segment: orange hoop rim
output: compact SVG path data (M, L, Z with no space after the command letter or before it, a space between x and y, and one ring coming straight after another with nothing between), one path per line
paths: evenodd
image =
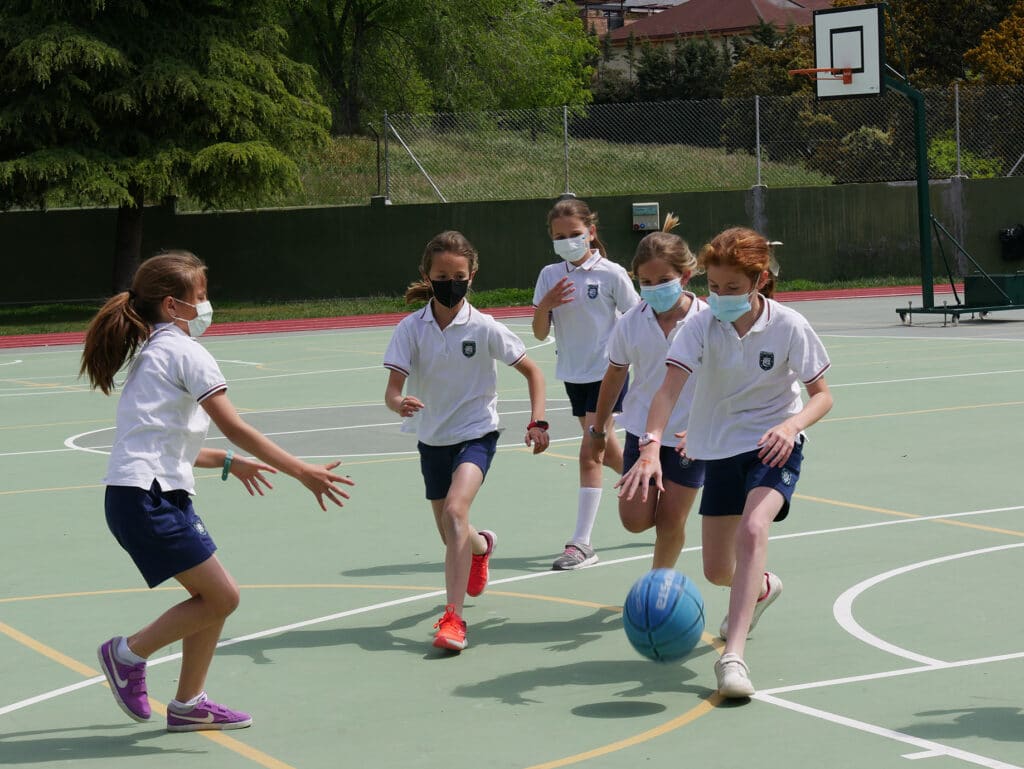
M802 75L807 76L816 81L821 80L841 80L844 85L852 84L853 76L853 72L852 68L805 68L789 70L789 75ZM829 77L820 73L829 73Z

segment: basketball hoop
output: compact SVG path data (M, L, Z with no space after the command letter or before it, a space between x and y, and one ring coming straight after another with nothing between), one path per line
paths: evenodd
M805 68L789 70L789 75L802 75L810 77L813 81L826 80L831 80L842 81L844 85L850 85L853 81L853 72L852 68Z

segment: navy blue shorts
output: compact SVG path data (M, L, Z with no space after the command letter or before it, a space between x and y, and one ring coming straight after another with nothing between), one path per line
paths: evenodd
M130 555L150 588L155 587L168 579L208 560L216 550L216 546L202 521L195 512L189 494L182 490L164 492L155 479L149 490L134 487L107 486L105 497L105 512L109 529L123 549Z
M706 462L682 456L672 447L661 445L659 453L663 479L684 487L695 488L700 488L704 485L705 469ZM639 460L640 450L637 436L627 431L623 451L623 475ZM654 485L653 477L649 484Z
M459 464L469 462L479 467L485 479L494 456L499 435L496 430L479 438L448 446L431 446L418 441L420 463L426 489L426 500L440 500L446 498L451 485L452 477Z
M802 461L802 440L798 440L784 467L767 467L758 457L759 449L732 457L706 461L706 478L699 513L710 516L742 515L747 496L753 488L766 487L778 491L784 498L784 504L774 520L781 521L788 516L791 498L799 478Z
M571 405L572 416L582 417L589 413L596 413L601 381L580 384L567 382L563 383ZM626 380L613 408L613 413L621 413L623 399L628 390L629 380L628 375Z

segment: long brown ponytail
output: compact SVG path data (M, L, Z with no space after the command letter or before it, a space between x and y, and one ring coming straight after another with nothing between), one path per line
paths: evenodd
M87 328L79 376L87 374L92 388L97 388L107 395L114 389L114 377L127 361L132 359L141 345L147 340L154 325L161 322L160 305L167 296L182 299L205 280L206 265L194 255L186 251L172 251L151 258L142 263L136 272L129 290L115 295L103 305Z

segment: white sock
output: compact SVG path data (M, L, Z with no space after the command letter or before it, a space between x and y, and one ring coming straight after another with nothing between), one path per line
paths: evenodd
M578 501L578 512L576 526L572 539L574 543L590 545L592 531L596 521L603 490L599 487L580 487Z
M181 702L176 699L172 699L169 704L168 707L180 712L191 710L193 708L206 696L205 690L186 702Z
M134 665L146 662L146 659L139 656L130 650L127 644L127 639L122 636L115 648L115 656L121 663L125 664Z

